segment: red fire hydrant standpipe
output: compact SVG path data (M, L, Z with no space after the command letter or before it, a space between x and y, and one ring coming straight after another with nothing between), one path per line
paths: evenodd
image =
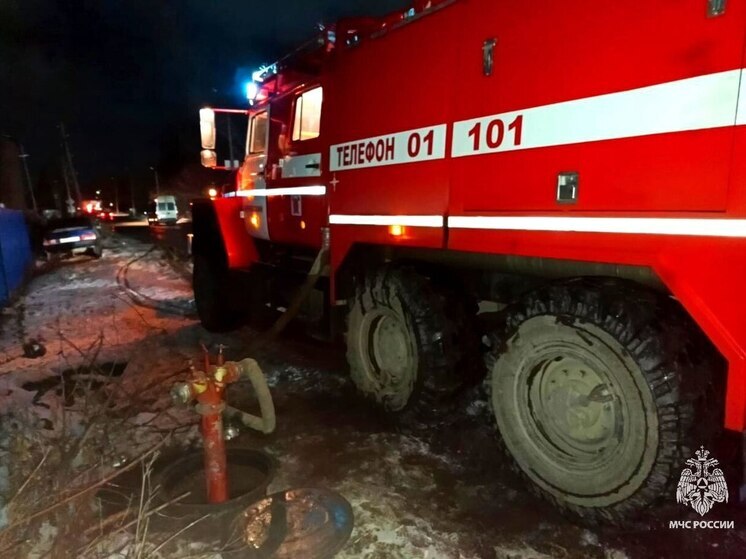
M253 359L246 359L238 363L233 362L225 363L221 347L215 367L210 364L209 354L205 351L205 371L195 371L193 381L175 384L171 392L173 401L178 405L187 405L196 401L196 411L202 416L201 427L204 443L204 464L208 502L212 504L224 503L230 499L226 454L223 429L223 414L226 410L225 393L226 386L243 379L250 380L257 395L262 415L258 417L229 407L230 414L239 417L246 426L260 431L266 434L273 432L275 427L275 414L273 402L265 378L258 365Z

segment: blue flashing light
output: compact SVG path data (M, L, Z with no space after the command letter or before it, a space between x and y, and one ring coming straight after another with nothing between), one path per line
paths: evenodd
M259 85L255 81L251 81L246 84L246 95L249 100L253 102L258 97L259 91Z

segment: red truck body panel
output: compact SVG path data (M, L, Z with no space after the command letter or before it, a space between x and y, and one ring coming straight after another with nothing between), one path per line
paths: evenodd
M325 89L320 138L292 145L291 157L320 154L319 176L287 178L269 172L282 156L270 140L266 189L326 185L326 196L303 197L303 213L293 216L290 195L266 198L271 241L318 248L322 225L331 227L331 267L337 270L355 244L395 245L651 267L729 361L725 423L732 430L746 427L746 300L741 289L746 273L746 162L746 91L741 82L746 31L746 0L730 0L724 15L709 17L705 0L652 0L646 4L533 1L462 0L442 3L405 25L389 23L351 48L340 44L329 50L319 75L297 83L298 91L321 84ZM578 174L578 191L574 203L558 203L558 182L562 173ZM269 101L273 120L292 126L292 95ZM485 76L483 50L487 39L495 39L492 74ZM398 236L390 234L389 225L404 225Z
M241 217L243 202L240 198L220 198L213 201L217 219L224 243L229 268L237 269L249 267L258 260L258 255L252 239L248 233Z

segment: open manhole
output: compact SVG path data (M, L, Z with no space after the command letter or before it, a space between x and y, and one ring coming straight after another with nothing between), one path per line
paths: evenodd
M162 494L161 498L166 502L176 499L188 492L185 497L178 499L178 506L182 509L193 509L195 513L209 512L213 508L220 508L242 506L265 497L267 487L274 477L277 462L269 455L259 450L247 449L228 449L226 453L229 496L229 501L221 504L210 504L207 499L204 460L204 453L200 451L177 458L164 467L158 476L158 482Z
M30 381L23 384L22 389L36 393L31 402L36 405L44 405L39 402L50 391L60 397L64 397L64 405L69 406L74 404L76 398L85 396L104 387L117 378L121 377L127 366L127 362L110 362L112 363L97 364L68 369L56 375L47 377L38 381Z
M172 459L154 477L154 486L159 487L156 498L161 503L158 514L153 517L154 527L159 530L179 532L183 537L222 549L228 544L232 525L237 515L250 504L264 498L269 484L274 477L277 465L274 458L259 450L234 448L226 450L229 497L227 502L216 504L207 503L204 452L195 452Z

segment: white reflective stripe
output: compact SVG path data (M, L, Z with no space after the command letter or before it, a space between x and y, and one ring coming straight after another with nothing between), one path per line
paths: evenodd
M390 226L394 225L416 227L423 227L442 228L444 225L444 217L437 215L330 215L329 222L334 225L361 225Z
M622 218L515 216L497 217L466 216L453 216L448 218L448 227L455 229L472 229L565 232L604 233L721 237L746 237L746 219L684 218Z
M483 154L643 136L649 135L732 126L736 123L742 70L736 69L629 90L535 107L461 121L454 124L452 149L453 158ZM746 114L739 114L739 122L746 119ZM741 107L741 113L746 112L746 107Z
M736 125L742 125L746 124L746 75L745 77L746 70L742 69L741 71L737 110L736 119Z
M446 140L448 128L448 124L439 124L433 126L366 138L330 146L330 168L332 172L418 162L442 159L446 157Z
M451 157L455 158L507 151L512 151L707 129L746 124L746 69L734 69L631 89L473 118L453 123ZM330 146L330 168L332 172L388 165L405 164L445 158L447 123L433 126L361 139Z
M303 186L301 187L273 188L267 189L243 190L226 193L223 197L262 197L285 196L322 196L326 194L326 186Z

